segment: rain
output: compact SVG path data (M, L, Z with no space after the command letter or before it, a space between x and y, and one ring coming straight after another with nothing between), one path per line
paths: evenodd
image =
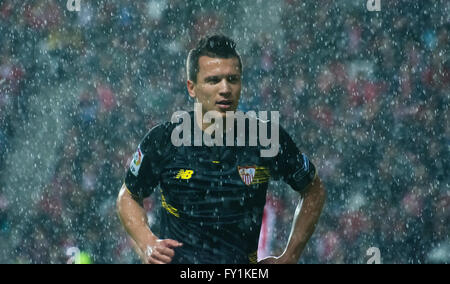
M0 2L0 263L140 263L117 215L116 200L127 169L138 144L150 128L171 118L173 112L193 109L193 100L187 95L185 63L188 52L203 35L221 32L233 38L243 59L243 86L239 110L280 111L280 122L302 151L314 162L327 191L327 201L314 233L300 258L299 263L370 263L374 251L379 253L378 263L450 263L450 152L450 76L450 2L444 0L428 1L380 0L380 9L372 10L366 0L307 1L303 0L264 1L210 0L80 1L79 9L69 11L66 0L4 1ZM288 239L299 195L283 182L270 182L257 258L282 254ZM150 228L156 233L160 230L161 196L156 190L144 203Z

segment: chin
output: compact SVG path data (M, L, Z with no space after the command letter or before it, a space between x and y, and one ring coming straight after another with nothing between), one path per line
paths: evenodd
M226 111L222 110L217 110L220 114L222 118L225 118L226 116Z
M225 113L230 112L236 113L235 112L237 111L234 109L229 109L225 110L221 109L222 110L218 110L218 111L222 116L224 118L228 115Z

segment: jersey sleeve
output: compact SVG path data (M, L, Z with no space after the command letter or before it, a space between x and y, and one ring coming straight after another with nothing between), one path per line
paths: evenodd
M289 184L294 190L302 194L304 190L315 178L317 174L316 167L305 154L300 151L287 132L280 126L279 129L279 142L280 146L278 155L274 159L274 164L272 168L272 176L277 180L282 180Z
M155 187L158 186L160 180L161 162L163 155L163 147L168 144L163 140L166 135L167 128L163 123L152 128L147 134L138 146L133 156L125 176L125 184L129 192L134 198L139 200L147 197L151 195Z

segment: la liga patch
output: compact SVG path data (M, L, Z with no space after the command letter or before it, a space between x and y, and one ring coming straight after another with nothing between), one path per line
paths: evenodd
M133 175L138 176L139 170L142 164L142 160L143 162L144 155L141 150L139 145L137 150L133 156L133 159L130 164L130 171L131 171Z

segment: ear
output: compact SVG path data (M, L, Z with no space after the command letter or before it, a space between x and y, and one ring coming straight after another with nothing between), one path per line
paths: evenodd
M194 89L195 89L195 83L193 81L189 80L187 80L187 87L189 95L191 98L195 99L196 97Z

